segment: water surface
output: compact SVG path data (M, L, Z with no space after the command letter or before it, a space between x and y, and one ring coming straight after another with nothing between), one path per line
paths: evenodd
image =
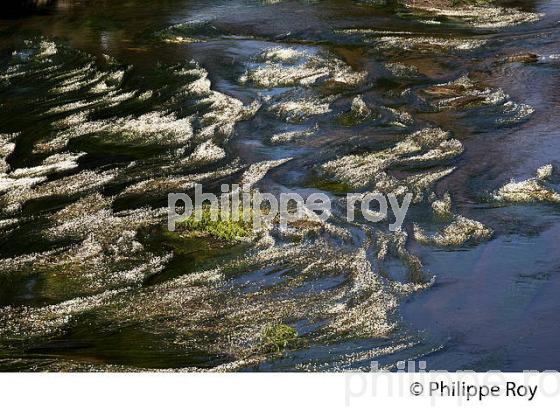
M161 369L216 370L315 370L368 369L373 359L392 369L399 360L426 359L429 368L490 370L557 369L560 363L557 341L560 219L557 202L498 200L498 190L512 180L531 180L541 166L552 164L553 174L535 183L552 193L559 191L557 126L560 4L556 1L504 2L528 13L543 13L539 20L509 27L474 27L462 21L413 15L399 5L352 1L125 1L59 1L37 15L0 20L0 126L2 158L0 242L1 368L5 370L120 370ZM265 192L327 193L333 200L336 212L327 225L314 229L303 223L284 233L272 228L246 244L170 235L165 230L167 192L191 191L196 181L211 191L245 180ZM416 195L402 232L390 233L386 224L344 221L344 193L401 188ZM264 329L282 323L294 328L299 335L283 352L263 345ZM449 193L450 215L435 215L431 206ZM530 52L540 57L529 63L510 61L507 57Z

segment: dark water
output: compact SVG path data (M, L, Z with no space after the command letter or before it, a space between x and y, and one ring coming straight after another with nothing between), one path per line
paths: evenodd
M556 1L503 2L508 6L543 15L521 24L502 27L456 19L416 14L398 5L353 1L136 1L119 4L109 1L59 1L35 14L0 20L0 199L2 206L0 242L0 367L5 370L133 370L137 369L244 370L332 370L368 368L373 359L390 368L400 360L426 359L429 369L558 369L560 363L557 290L560 283L560 229L557 125L560 3ZM240 244L165 232L167 192L191 192L194 182L201 182L207 191L244 180L267 192L328 193L336 206L333 218L316 230L303 223L284 233L273 227ZM343 193L399 189L414 192L414 200L401 233L388 232L386 223L344 222ZM263 341L267 328L283 323L299 333L283 352L269 349ZM451 200L449 215L434 215L431 204L448 194ZM498 190L512 180L530 182L507 197ZM508 57L531 52L539 56L528 62L510 61ZM552 175L536 179L537 169L551 163Z

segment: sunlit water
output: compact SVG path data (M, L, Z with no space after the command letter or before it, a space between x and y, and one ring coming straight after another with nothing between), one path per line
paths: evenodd
M137 369L242 370L315 370L368 369L373 359L390 369L400 360L426 359L430 369L557 369L560 365L558 314L560 214L557 128L560 2L554 1L521 2L524 10L483 20L414 13L399 6L347 1L176 1L58 2L39 15L0 21L0 352L2 370L133 370ZM328 193L336 211L326 225L305 220L284 232L273 225L249 241L232 244L209 238L194 238L166 233L166 205L168 192L191 192L196 182L217 193L221 185L242 182L268 192ZM387 222L344 221L344 193L373 191L411 193L415 196L402 232L390 233ZM281 323L293 327L299 335L283 350L269 349L263 335L270 326ZM531 52L539 56L528 62L513 61L507 57Z

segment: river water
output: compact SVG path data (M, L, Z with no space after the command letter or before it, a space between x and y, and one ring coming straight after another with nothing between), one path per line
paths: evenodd
M232 371L325 371L369 368L372 361L392 370L400 360L426 360L429 369L518 370L559 368L560 235L559 145L556 114L560 99L559 1L502 2L506 7L478 17L441 15L410 10L391 2L327 0L321 1L58 1L35 15L0 20L0 370L117 370L172 369ZM196 182L217 193L221 185L242 182L267 192L327 193L334 204L334 214L325 224L306 219L284 231L273 225L248 240L236 242L166 232L167 193L191 192ZM413 202L401 232L389 232L387 221L375 224L360 218L351 223L344 219L345 192L413 192ZM280 348L271 348L266 335L285 324L298 333Z

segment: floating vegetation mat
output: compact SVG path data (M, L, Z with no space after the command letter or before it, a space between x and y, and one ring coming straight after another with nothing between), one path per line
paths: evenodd
M420 261L406 250L406 233L368 234L368 240L356 242L348 228L315 220L309 215L283 229L273 223L257 232L226 222L183 222L176 232L165 232L166 193L189 190L197 183L215 184L223 180L254 187L270 170L284 165L290 158L248 163L228 154L227 146L238 122L252 118L261 104L248 104L213 90L205 70L193 62L157 69L147 82L111 58L97 59L58 43L41 39L27 42L2 69L2 91L12 103L2 114L0 196L2 204L2 236L17 240L26 237L27 247L9 247L0 261L2 287L11 284L11 294L2 293L0 344L5 359L2 366L107 370L169 368L232 370L256 366L283 355L285 351L361 338L383 340L395 330L394 312L401 298L431 284L423 274ZM325 113L339 88L356 88L365 81L365 74L353 70L331 55L290 48L271 48L256 57L241 80L257 87L293 88L264 102L270 111L290 123ZM424 148L460 152L460 147L446 147L447 133L436 141L416 134L394 151L419 154ZM377 274L370 257L375 254L375 266L392 257L410 271L409 280L400 283ZM270 142L280 144L311 136L318 126L274 134ZM358 96L351 105L356 117L368 117L371 112ZM337 356L303 360L300 366L344 360ZM296 69L278 75L279 65L296 64ZM429 151L408 161L425 161L437 151ZM61 356L59 362L37 355L38 351ZM61 352L59 343L82 346ZM88 362L92 354L100 366ZM28 118L24 124L19 120L24 112ZM30 293L34 303L26 303Z

